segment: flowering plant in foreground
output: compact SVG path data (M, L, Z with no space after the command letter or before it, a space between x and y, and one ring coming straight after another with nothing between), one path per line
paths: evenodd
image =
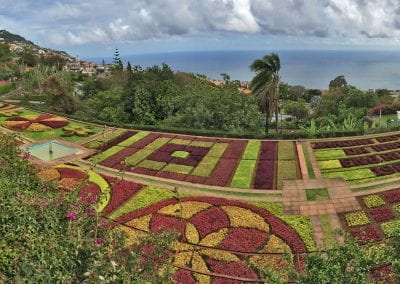
M94 203L92 199L80 195L78 191L65 192L56 190L52 184L48 183L44 184L37 176L34 167L18 155L14 138L6 136L0 136L0 160L5 161L4 166L0 167L0 205L1 211L0 228L8 228L1 231L0 252L0 282L12 283L17 282L48 283L56 282L65 283L96 283L100 281L127 283L156 282L160 276L153 273L154 261L150 261L144 264L141 258L142 245L132 248L128 247L123 233L119 230L114 230L100 218L94 209ZM164 236L156 236L145 241L160 249L165 250L170 243L171 238ZM163 264L167 260L161 260Z

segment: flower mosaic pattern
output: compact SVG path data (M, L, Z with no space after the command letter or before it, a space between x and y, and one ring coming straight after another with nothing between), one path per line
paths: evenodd
M180 203L175 199L168 199L139 210L128 213L118 218L117 222L136 229L148 232L158 232L162 230L170 230L178 232L182 238L171 247L175 254L175 262L176 272L174 276L175 281L179 283L207 283L211 281L211 274L219 274L232 278L255 280L259 278L258 269L266 268L281 269L288 266L281 254L286 251L300 254L306 252L306 248L303 242L294 230L274 215L263 209L244 203L217 198L197 197L184 197ZM187 273L184 268L189 268L196 272Z
M65 118L58 116L50 114L42 114L40 115L27 115L11 117L5 120L2 124L7 128L17 131L22 131L41 132L64 127L68 125L69 123Z

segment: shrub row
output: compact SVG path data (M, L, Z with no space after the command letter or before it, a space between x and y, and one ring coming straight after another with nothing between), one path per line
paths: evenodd
M370 139L355 139L355 140L335 141L317 142L313 144L313 148L316 149L334 148L338 148L349 147L365 145L374 144L374 142Z

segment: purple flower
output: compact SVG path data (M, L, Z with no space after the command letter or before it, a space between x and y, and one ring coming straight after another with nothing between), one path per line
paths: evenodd
M30 154L28 153L24 153L23 158L25 160L29 160L30 158Z
M95 241L95 242L97 245L101 245L105 242L105 238L104 237L102 238L97 238Z
M77 216L76 217L76 213L72 212L68 212L66 215L66 217L70 219L71 220L76 220Z

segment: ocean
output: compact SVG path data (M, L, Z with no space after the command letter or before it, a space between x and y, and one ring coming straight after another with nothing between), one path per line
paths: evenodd
M395 90L400 90L400 51L338 51L316 50L285 50L275 51L281 58L281 76L283 81L291 85L301 85L308 88L327 89L330 81L339 75L344 75L348 83L363 90L384 88ZM250 71L249 66L255 59L261 58L272 51L203 51L199 52L181 52L131 55L122 58L125 63L129 60L132 65L139 65L146 67L165 62L174 70L204 74L211 78L221 79L221 73L226 73L234 80L251 80L254 74ZM100 64L103 58L84 58ZM112 58L104 58L107 63L111 63Z

